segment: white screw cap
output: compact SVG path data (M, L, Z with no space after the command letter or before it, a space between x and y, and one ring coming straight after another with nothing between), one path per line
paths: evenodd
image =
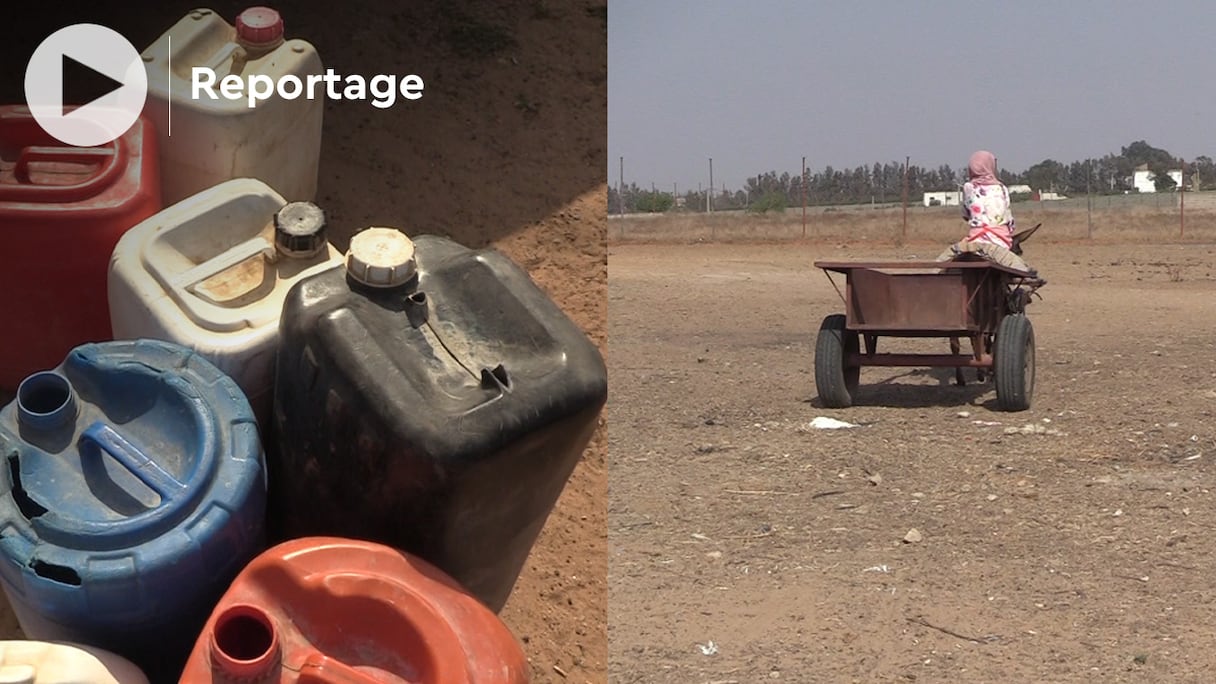
M417 274L414 243L400 230L392 228L371 227L352 236L345 262L348 274L358 282L371 287L385 288L399 286L411 280Z

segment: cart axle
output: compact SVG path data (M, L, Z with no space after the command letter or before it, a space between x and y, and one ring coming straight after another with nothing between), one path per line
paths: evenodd
M893 354L889 353L877 354L849 353L846 362L849 366L922 367L956 367L993 368L993 357L989 354L984 354L978 359L971 355L929 354Z

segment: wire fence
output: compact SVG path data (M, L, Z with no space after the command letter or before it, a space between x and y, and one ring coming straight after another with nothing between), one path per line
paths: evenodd
M713 160L709 159L709 186L702 187L699 182L695 189L674 184L626 182L625 159L621 156L619 172L608 190L609 216L623 216L632 213L658 213L677 211L711 213L752 209L779 210L784 207L820 211L885 208L895 205L912 207L928 205L930 195L942 195L960 189L966 169L954 169L946 165L933 167L911 164L909 159L848 169L824 168L821 172L808 168L804 156L801 174L766 172L750 179L738 189L713 180ZM1059 203L1058 208L1116 209L1125 208L1180 209L1183 194L1196 195L1196 209L1211 207L1215 191L1192 192L1210 186L1216 175L1210 159L1202 165L1193 167L1185 176L1186 191L1138 192L1131 176L1119 180L1110 174L1109 193L1103 175L1095 165L1085 172L1084 164L1050 181L1039 178L1047 189L1058 190L1067 198L1042 200ZM1081 173L1080 181L1073 171Z
M906 208L900 203L876 203L807 207L805 216L801 207L758 213L741 210L721 210L710 213L673 210L665 213L610 215L609 239L616 241L772 241L808 239L919 241L954 241L964 229L958 206L928 206L910 201ZM1015 202L1011 208L1020 228L1044 224L1035 241L1068 240L1092 240L1125 242L1216 241L1216 191L1086 196L1054 200Z

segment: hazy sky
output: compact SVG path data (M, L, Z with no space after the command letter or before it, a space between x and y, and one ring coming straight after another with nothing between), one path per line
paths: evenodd
M991 149L1002 167L1017 172L1047 158L1065 162L1119 152L1120 147L1141 139L1181 157L1216 156L1216 3L1203 0L1157 2L925 0L921 2L796 0L725 1L611 0L609 11L608 178L616 186L621 155L625 157L625 182L671 190L674 181L682 192L708 182L708 158L712 156L715 185L739 189L748 177L768 170L799 172L803 154L810 169L841 168L912 158L913 165L962 167L974 149Z

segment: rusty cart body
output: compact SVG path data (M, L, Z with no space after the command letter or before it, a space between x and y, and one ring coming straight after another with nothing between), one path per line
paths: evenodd
M1030 408L1035 378L1035 343L1033 329L1025 311L1032 297L1046 282L1031 272L1014 269L978 257L961 257L953 261L832 262L820 261L813 264L824 271L844 303L845 313L826 316L821 326L816 344L815 377L819 396L827 408L851 407L862 366L946 367L979 369L980 378L990 377L995 381L998 406L1003 410L1016 411ZM879 353L878 340L883 337L920 338L946 338L951 340L951 354ZM958 353L960 339L970 339L971 354ZM832 274L844 275L843 292Z

